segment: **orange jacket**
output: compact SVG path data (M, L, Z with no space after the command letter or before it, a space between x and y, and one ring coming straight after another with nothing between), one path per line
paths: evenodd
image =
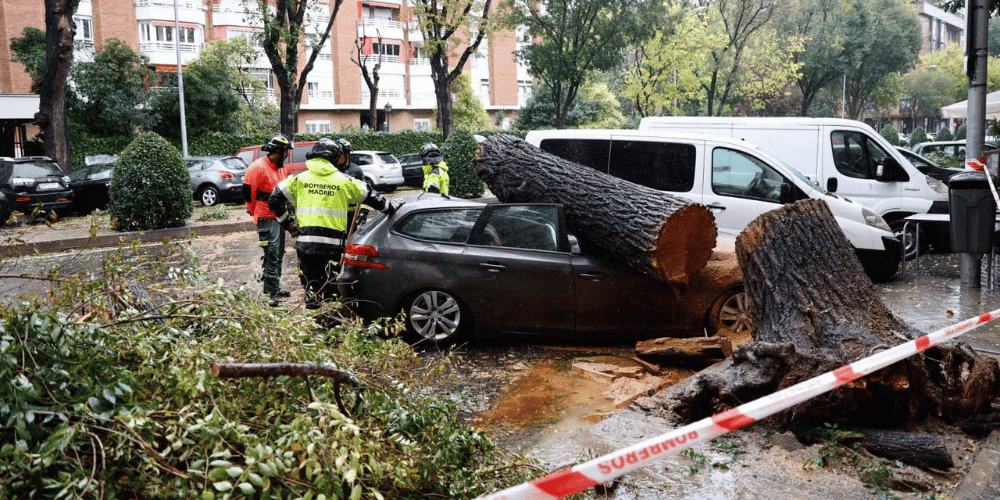
M244 191L249 191L249 198L244 197L248 210L251 214L255 225L260 218L271 219L276 218L268 206L268 199L273 189L288 176L285 168L276 168L266 155L257 159L248 167L243 180L244 186Z

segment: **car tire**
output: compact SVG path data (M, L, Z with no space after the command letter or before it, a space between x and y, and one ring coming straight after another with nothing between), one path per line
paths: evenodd
M437 288L414 293L404 301L403 312L405 313L408 339L413 345L424 345L440 348L448 347L464 336L472 320L471 315L459 299L449 292Z
M894 235L899 238L904 248L902 257L906 260L911 260L917 257L917 252L916 243L919 239L920 245L919 253L926 253L929 243L922 228L920 230L918 239L918 227L916 223L911 223L907 225L905 220L900 219L889 223L891 229Z
M746 331L752 331L755 326L755 319L751 311L749 295L742 288L728 289L715 300L710 308L706 318L706 325L709 335L713 336L723 329L739 333Z
M201 188L198 193L197 199L206 207L213 206L219 203L219 190L213 186L209 185Z
M0 227L5 227L9 221L11 217L12 213L12 209L7 203L0 200Z

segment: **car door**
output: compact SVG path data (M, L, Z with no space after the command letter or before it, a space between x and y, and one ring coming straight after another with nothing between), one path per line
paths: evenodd
M876 180L877 168L889 155L877 142L860 131L850 130L833 130L830 135L831 146L834 162L838 175L825 181L826 189L870 207L880 206L880 202L891 200L898 206L902 191L903 182L895 181L887 182ZM876 210L883 214L889 210L887 206L884 210ZM836 185L831 185L831 179L836 180Z
M553 335L572 335L575 322L575 297L571 264L563 226L562 206L547 204L492 204L485 208L471 234L456 272L461 273L464 286L470 289L459 293L468 301L477 302L472 308L482 312L475 318L481 330Z
M582 338L615 335L645 336L670 330L670 325L675 322L676 300L674 293L667 284L650 276L635 270L623 262L600 256L583 245L580 253L572 256L574 286L576 291L576 334Z
M704 169L706 188L702 201L714 212L717 228L722 232L738 234L757 216L780 207L787 200L782 200L782 192L791 193L800 191L793 183L765 162L748 152L721 146L707 146L706 161L710 162L709 168Z

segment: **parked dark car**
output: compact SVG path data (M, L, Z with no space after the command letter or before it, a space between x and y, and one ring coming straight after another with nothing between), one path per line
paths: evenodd
M0 221L4 224L8 221L13 211L19 211L28 214L34 213L35 209L40 207L40 213L46 213L69 208L72 204L71 197L70 179L54 160L44 156L19 157L21 158L0 157Z
M392 317L404 311L409 340L446 346L468 335L474 338L506 338L515 334L576 339L662 336L668 334L713 334L723 327L739 331L749 328L750 315L738 265L730 252L729 259L716 252L705 268L692 276L689 285L677 294L663 282L635 270L623 262L599 255L566 231L562 204L489 204L444 198L434 193L395 198L409 200L391 215L380 214L360 227L346 248L345 264L337 286L343 298L365 319Z
M116 158L112 157L96 159L94 164L88 156L88 165L69 171L70 185L73 191L73 210L80 214L87 214L97 209L105 210L110 202L109 190Z
M204 156L202 157L189 157L185 159L190 176L192 192L194 193L194 199L201 202L205 206L213 206L222 201L227 201L242 198L241 192L243 179L247 165L243 160L237 157L215 156Z
M411 153L400 156L399 161L403 169L404 185L410 186L422 187L423 183L423 174L422 169L423 163L419 153Z
M925 157L901 147L897 147L901 154L915 167L922 173L930 177L946 182L951 175L961 172L963 170L954 169L943 167L935 163L931 160Z

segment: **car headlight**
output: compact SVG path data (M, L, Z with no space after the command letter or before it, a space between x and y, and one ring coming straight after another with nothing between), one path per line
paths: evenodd
M949 194L949 189L947 185L943 182L939 180L929 176L925 176L925 179L928 186L935 191L940 194L947 195Z
M13 188L22 187L27 187L33 184L34 180L30 178L26 178L12 177L11 180L11 184Z
M882 217L867 207L862 207L862 215L867 225L890 232L892 232L890 227Z

